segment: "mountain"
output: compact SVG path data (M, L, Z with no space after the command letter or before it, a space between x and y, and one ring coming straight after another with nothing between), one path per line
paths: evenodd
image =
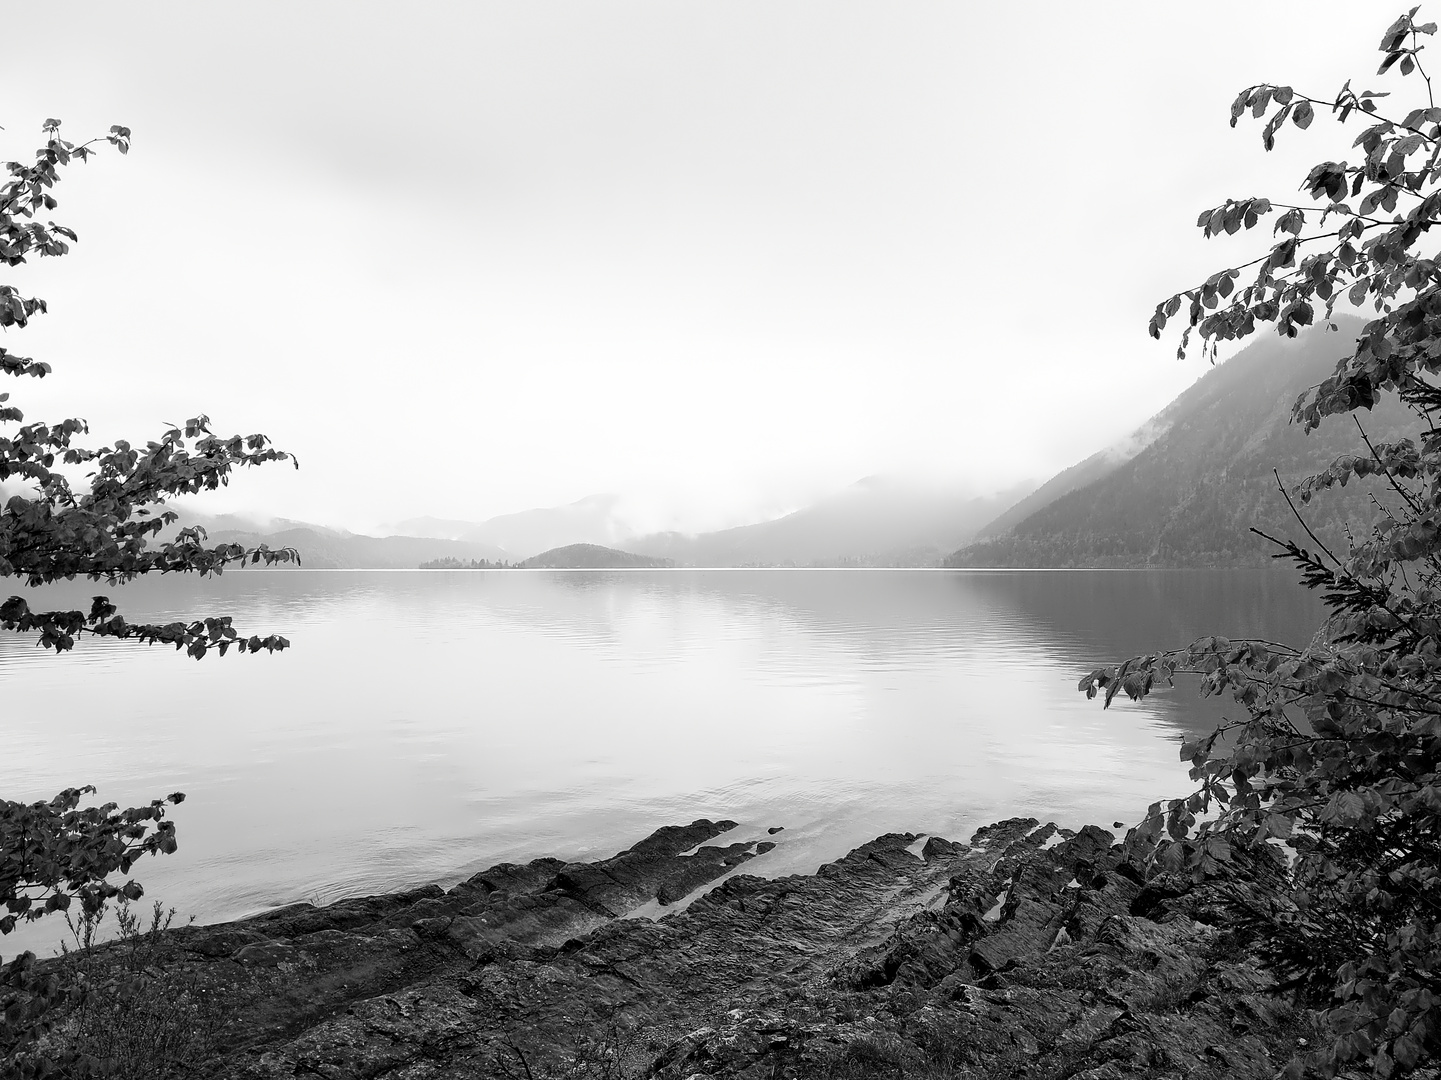
M1290 422L1290 410L1298 394L1328 376L1364 324L1360 319L1339 317L1337 334L1315 328L1290 341L1269 334L1213 368L1136 433L1134 455L1102 452L1059 474L991 526L980 539L948 556L946 566L1217 566L1266 564L1275 548L1248 531L1253 526L1284 539L1302 533L1271 474L1276 468L1289 487L1341 454L1365 450L1350 417L1331 417L1308 436ZM1345 522L1368 522L1375 511L1372 496L1385 505L1393 494L1375 479L1322 493L1301 509L1309 524L1330 544L1345 547ZM1392 398L1361 418L1371 440L1393 439L1411 429L1415 419Z
M209 543L239 543L249 548L263 543L272 548L293 547L301 554L301 569L413 569L421 563L448 557L466 561L483 559L498 561L507 557L505 552L486 544L441 539L400 536L378 537L347 532L309 523L279 519L264 523L233 515L206 516L182 510L181 525L201 525L207 530ZM164 535L174 535L172 528Z
M461 540L494 546L520 557L562 546L580 543L605 545L628 539L634 532L617 514L620 496L612 494L602 494L588 497L564 506L530 510L492 518L462 535Z
M1024 487L984 498L959 487L913 483L889 477L869 477L838 493L776 520L704 534L656 533L638 537L623 515L620 495L594 495L564 506L536 509L496 517L480 523L423 516L396 523L393 535L376 537L281 518L266 523L234 515L206 516L184 510L182 523L204 525L213 541L296 547L306 568L411 568L448 559L464 564L482 560L530 566L665 566L819 565L930 566L1025 494Z
M522 559L535 552L578 543L609 545L624 541L636 533L620 514L621 496L613 494L597 494L560 507L540 508L494 517L481 522L419 517L397 523L391 530L405 536L453 539L498 548L511 560Z
M794 565L801 566L871 565L930 566L1024 494L1024 488L982 498L956 489L907 483L887 477L870 477L812 505L775 520L693 536L676 533L659 533L628 540L628 549L692 566Z
M1039 510L1067 493L1103 479L1130 460L1170 427L1169 406L1122 442L1100 451L1064 470L1024 497L977 531L977 539L1000 536Z
M525 560L519 564L521 568L600 569L662 568L675 566L672 560L654 558L587 543L569 545L549 550Z

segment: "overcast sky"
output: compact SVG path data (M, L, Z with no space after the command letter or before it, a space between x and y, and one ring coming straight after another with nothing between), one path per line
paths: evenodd
M1202 242L1195 214L1229 195L1290 195L1311 162L1345 155L1349 141L1326 118L1264 155L1255 123L1227 128L1229 101L1242 86L1273 80L1329 97L1349 75L1377 89L1375 43L1400 7L1380 2L892 3L833 0L445 3L51 3L29 8L0 73L0 155L29 157L49 115L74 139L123 123L135 131L128 159L109 151L63 181L56 219L80 231L73 255L13 271L8 279L49 299L51 313L4 345L55 364L54 378L7 387L30 418L85 415L103 438L144 439L203 410L224 433L262 431L299 455L303 469L253 471L211 505L365 528L417 514L476 519L614 490L656 506L656 525L702 528L774 512L877 471L970 477L979 491L1048 476L1138 427L1202 371L1144 333L1153 303L1254 247L1243 240Z

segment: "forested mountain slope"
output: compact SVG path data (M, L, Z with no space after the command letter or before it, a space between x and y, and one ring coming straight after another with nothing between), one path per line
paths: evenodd
M526 559L518 566L529 569L547 568L558 569L639 569L666 568L675 565L671 560L640 555L595 544L579 543L552 549Z
M1069 492L1085 486L1109 475L1126 462L1129 458L1103 450L1062 471L978 530L976 537L977 541L1002 536L1036 512Z
M1301 391L1330 375L1336 361L1349 350L1363 322L1340 317L1338 333L1314 329L1291 342L1268 334L1203 376L1153 420L1164 431L1134 457L1086 485L1068 490L1013 525L1008 532L964 547L947 558L948 566L1215 566L1264 564L1275 549L1248 531L1253 525L1277 536L1305 538L1276 486L1273 467L1289 486L1343 454L1365 449L1350 418L1331 418L1308 436L1290 422L1290 408ZM1392 496L1383 479L1325 491L1301 509L1312 527L1330 544L1346 548L1345 523L1369 523L1377 511L1372 497L1385 504ZM1410 429L1415 419L1391 397L1362 419L1372 440L1394 438Z

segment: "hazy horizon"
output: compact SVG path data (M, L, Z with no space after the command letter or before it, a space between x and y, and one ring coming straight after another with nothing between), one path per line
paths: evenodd
M712 507L682 505L618 492L596 492L566 503L550 506L525 506L480 519L453 518L424 513L405 518L380 518L369 528L354 528L345 521L326 521L311 517L296 518L248 508L214 511L203 497L174 500L171 506L182 515L182 521L232 517L261 529L271 529L282 523L297 523L377 536L398 535L459 539L459 529L433 528L422 532L421 525L477 527L508 518L523 518L536 511L547 512L603 505L612 517L626 526L624 535L634 537L671 532L693 536L773 521L801 511L834 503L870 486L880 486L891 493L959 500L1002 499L1002 509L1036 488L1039 483L1026 481L999 489L974 489L960 478L948 479L921 475L873 474L836 488L823 490L808 501L753 508L750 513L730 514ZM9 490L0 483L0 498Z
M303 466L258 470L200 504L207 513L241 512L367 530L421 515L475 521L613 491L642 506L656 526L696 532L779 516L871 475L964 479L979 494L1045 478L1130 434L1205 370L1144 335L1153 303L1240 255L1247 240L1201 242L1194 215L1228 196L1289 190L1336 143L1327 118L1264 155L1253 126L1227 127L1227 106L1239 87L1273 78L1332 95L1389 10L1366 4L1216 4L1204 20L1173 6L1038 4L1023 25L1004 8L790 4L432 4L403 14L378 3L169 7L78 4L28 15L35 32L63 31L68 59L62 81L40 51L23 52L5 73L0 154L28 157L50 115L76 140L126 123L135 145L67 172L54 217L81 235L71 257L17 268L16 284L49 300L50 312L5 344L54 365L54 376L15 389L29 419L86 416L98 440L154 438L166 424L206 411L220 432L267 432Z

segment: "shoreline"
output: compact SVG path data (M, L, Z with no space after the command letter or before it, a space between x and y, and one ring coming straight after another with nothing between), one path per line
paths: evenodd
M447 890L435 885L315 907L303 902L232 922L176 928L150 938L96 947L91 963L116 963L144 949L147 970L225 1006L225 1038L206 1048L196 1074L234 1080L316 1075L328 1078L559 1077L605 1061L620 1075L666 1080L905 1076L1271 1076L1297 1046L1302 1018L1266 992L1271 980L1228 936L1222 886L1152 879L1126 863L1110 832L1090 825L1076 831L1022 817L985 826L963 843L911 833L887 833L806 875L760 879L745 868L777 840L733 839L735 822L703 820L662 828L611 858L575 864L546 858L489 867ZM1226 888L1262 893L1283 873L1273 854L1260 851L1240 860Z
M227 573L243 572L249 574L344 573L600 573L753 572L911 572L955 574L1104 572L1109 573L1150 573L1161 572L1192 573L1226 573L1249 572L1295 576L1288 568L1259 564L1201 566L1077 566L1055 567L986 566L968 567L922 566L691 566L656 567L498 567L476 568L366 567L249 566L230 568Z

